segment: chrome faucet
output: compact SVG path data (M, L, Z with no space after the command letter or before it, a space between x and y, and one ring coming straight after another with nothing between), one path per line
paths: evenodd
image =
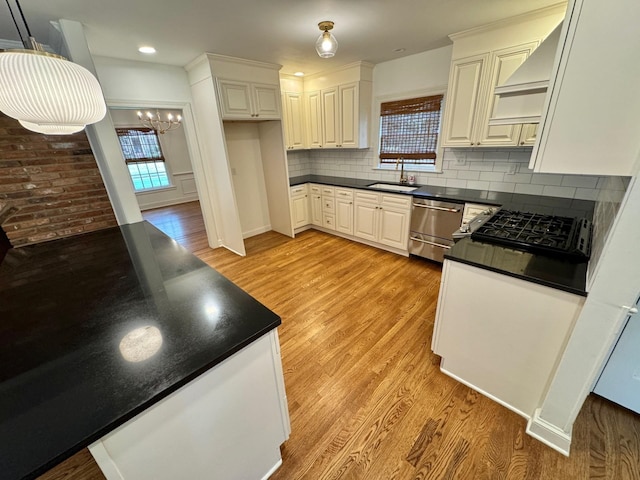
M401 171L399 181L400 184L405 184L407 183L407 179L404 173L404 162L402 157L401 157L396 160L396 164L395 168L396 172L398 168L398 163L400 163L401 167Z

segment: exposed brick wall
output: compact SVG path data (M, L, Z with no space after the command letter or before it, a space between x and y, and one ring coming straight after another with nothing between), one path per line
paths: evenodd
M110 227L117 225L116 220L94 157L84 131L71 135L60 136L39 134L22 128L18 122L0 113L0 208L6 212L11 209L11 215L0 220L2 226L14 247L46 241Z

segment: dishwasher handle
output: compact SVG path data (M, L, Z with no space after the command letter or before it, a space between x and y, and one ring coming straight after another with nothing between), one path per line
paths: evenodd
M457 213L461 211L461 209L433 206L413 203L413 206L416 207L435 210L451 212L453 213Z
M430 245L446 249L450 249L452 247L451 246L429 241L422 239L417 238L413 236L410 237L411 240Z

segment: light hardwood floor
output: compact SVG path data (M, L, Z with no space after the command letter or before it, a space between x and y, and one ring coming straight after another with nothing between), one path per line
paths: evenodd
M587 400L574 427L571 456L566 458L525 434L526 420L439 372L439 358L429 350L440 279L440 266L426 261L406 258L310 229L293 239L271 232L245 240L248 255L244 259L223 249L207 249L197 203L143 213L146 218L168 233L171 216L179 216L182 228L173 227L193 252L282 317L279 333L292 428L291 437L282 448L283 464L273 476L273 480L314 479L640 479L640 417L592 394ZM85 449L41 478L73 480L103 478Z

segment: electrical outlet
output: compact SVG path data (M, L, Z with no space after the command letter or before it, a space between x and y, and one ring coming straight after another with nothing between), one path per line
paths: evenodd
M462 166L466 165L466 158L464 157L456 157L455 161L455 165Z
M517 173L518 169L518 164L514 163L509 164L509 168L507 174L512 175Z

